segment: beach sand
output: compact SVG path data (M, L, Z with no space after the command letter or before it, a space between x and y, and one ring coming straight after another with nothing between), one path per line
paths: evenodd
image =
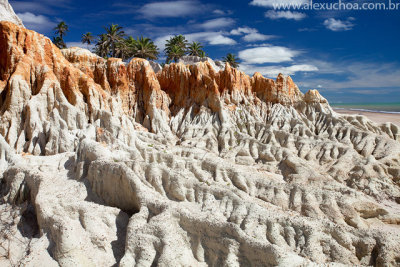
M371 120L378 123L392 122L398 126L400 126L400 114L391 114L374 112L362 111L353 110L345 109L338 109L334 108L334 111L340 114L359 115L363 115L367 117Z

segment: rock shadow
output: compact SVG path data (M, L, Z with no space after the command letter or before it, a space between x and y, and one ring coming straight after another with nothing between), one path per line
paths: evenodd
M129 221L130 215L129 215L122 211L120 211L120 212L116 218L117 234L117 240L111 242L112 249L114 257L115 257L116 263L114 266L119 266L120 261L124 255L125 253L126 236L127 232L127 228Z

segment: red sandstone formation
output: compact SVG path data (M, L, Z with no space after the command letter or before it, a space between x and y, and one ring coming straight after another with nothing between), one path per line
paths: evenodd
M194 107L195 113L203 106L215 112L225 109L234 111L239 104L253 104L257 106L262 102L274 104L293 105L304 102L304 97L290 77L279 75L276 81L264 77L258 73L251 77L227 64L224 70L216 72L209 62L200 62L194 65L172 64L166 66L156 75L148 61L136 58L127 63L115 58L103 59L84 49L72 48L61 51L47 38L37 33L18 26L10 22L0 22L0 71L1 113L0 132L12 146L20 147L27 151L34 150L44 152L50 128L42 123L58 116L54 112L59 113L70 129L80 129L90 122L100 119L100 126L105 112L115 115L125 115L154 132L169 132L168 120L183 108ZM310 93L307 102L327 102L316 97L311 97ZM72 113L65 105L72 105L76 110Z

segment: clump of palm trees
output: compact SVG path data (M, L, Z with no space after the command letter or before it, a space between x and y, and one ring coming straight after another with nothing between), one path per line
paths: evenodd
M166 42L164 51L167 57L166 62L167 64L171 62L172 60L176 62L182 57L186 54L187 50L188 41L186 39L183 35L177 35L172 37L168 40Z
M118 57L124 59L124 60L133 57L142 58L152 60L158 60L159 49L151 39L143 36L136 39L131 36L127 36L123 30L123 28L116 24L112 24L109 26L104 28L106 33L99 35L95 47L94 52L102 57ZM185 55L205 57L205 53L201 44L197 42L193 42L189 44L184 35L176 35L167 40L164 51L167 57L166 62L167 64L172 61L176 62ZM92 41L90 33L87 33L82 36L82 42L88 44Z
M192 42L188 47L188 54L189 56L206 57L206 55L204 51L203 50L202 51L203 47L199 42Z
M159 54L157 46L154 43L150 38L146 38L142 37L136 39L136 40L132 38L128 44L128 45L131 49L132 53L132 56L154 60L158 59L158 54Z
M239 59L233 54L229 53L224 57L223 58L223 62L228 63L229 63L230 66L234 68L238 68L239 66Z
M66 45L63 38L67 33L69 30L68 25L63 21L62 21L54 28L56 36L54 37L53 38L53 42L57 47L61 49L66 48Z
M131 36L126 35L122 27L117 24L112 24L107 27L104 27L105 33L99 35L97 38L90 32L83 34L81 40L83 44L87 44L87 49L91 44L95 44L93 52L104 58L113 57L118 57L124 60L132 57L136 57L151 60L158 60L159 49L151 39L142 36L136 39ZM166 65L173 61L176 62L185 55L201 57L206 57L203 47L199 42L195 42L189 43L185 36L181 35L176 35L171 37L166 42L164 51L166 56ZM53 39L54 44L61 49L67 47L63 39L69 30L68 26L63 20L54 28L56 36ZM228 53L223 59L223 61L228 63L234 68L239 68L239 60L235 55Z
M132 57L136 57L153 60L157 60L159 52L157 47L152 40L148 38L142 37L135 39L131 36L127 36L123 30L123 28L117 24L112 24L104 28L106 32L102 34L100 34L97 40L94 51L97 54L102 57L118 57L124 59L124 60Z
M184 35L176 35L167 40L164 51L167 57L166 62L167 64L171 62L172 61L176 62L181 58L186 55L204 57L206 56L205 52L203 51L203 47L200 43L196 42L191 42L193 43L189 44Z

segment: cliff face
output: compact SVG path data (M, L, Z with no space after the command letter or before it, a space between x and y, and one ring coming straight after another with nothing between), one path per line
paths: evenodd
M167 65L161 72L157 73L156 81L151 85L157 90L161 88L171 100L171 106L175 111L189 106L194 103L198 105L209 105L215 112L218 109L215 104L217 100L225 101L226 104L244 101L250 101L255 103L260 100L267 103L280 103L286 105L292 105L298 102L302 102L304 98L302 94L291 78L280 74L276 81L263 77L258 73L251 77L236 69L232 68L227 64L223 70L217 72L210 62L206 61L202 61L186 65L181 61L180 63ZM74 66L93 78L96 83L101 85L104 90L111 92L125 92L130 85L138 80L134 75L128 75L128 69L122 61L118 59L114 59L104 60L86 50L78 48L70 48L62 51L67 60L71 62ZM139 62L139 59L134 59L128 66L135 62Z
M122 103L123 112L132 116L133 115L145 111L142 115L146 115L150 104L168 113L168 99L165 93L161 91L155 74L151 66L148 61L140 59L134 59L128 64L124 63L121 59L111 58L107 60L101 58L96 55L91 53L87 50L79 48L62 49L63 56L76 68L80 70L87 75L106 92L111 96L119 98ZM154 93L154 99L151 98ZM144 120L141 117L140 121Z
M68 143L68 140L51 140L49 135L52 127L48 123L59 123L58 115L65 122L69 130L86 128L87 124L96 121L106 113L125 114L130 116L140 123L147 121L147 126L151 128L150 124L158 110L168 112L168 97L161 91L155 75L147 61L138 59L134 60L127 66L117 59L103 60L85 50L80 50L75 53L65 54L72 61L81 60L75 66L66 59L58 48L54 46L50 40L39 34L17 26L9 22L1 22L0 27L0 42L1 52L0 56L1 70L1 117L0 132L17 151L24 151L37 154L57 153L57 145L53 143L48 147L48 142Z
M279 75L276 80L267 79L258 73L251 77L227 65L219 71L208 61L187 64L180 63L167 65L156 74L148 61L135 58L127 64L118 59L103 59L83 49L73 48L60 51L46 37L8 22L0 22L0 265L93 266L152 266L194 266L253 265L274 266L330 264L393 266L398 264L400 256L400 157L400 128L390 123L378 125L361 116L341 116L332 111L326 99L315 90L302 94L291 78Z
M1 117L0 132L13 147L20 151L24 150L31 152L44 154L46 144L44 134L50 130L47 122L52 122L55 116L63 116L69 128L83 127L87 122L86 117L96 116L93 112L96 108L110 109L106 92L76 68L71 68L68 62L50 40L41 35L17 26L8 22L1 22L0 27L0 44L2 52L0 56L1 70L1 79L3 83L1 102ZM73 107L71 112L68 111L70 106ZM54 113L55 109L58 114Z
M12 146L21 151L37 154L57 153L66 149L57 147L62 144L68 144L69 149L77 144L75 140L52 140L60 134L51 134L52 124L60 124L58 116L68 125L68 130L81 130L97 120L101 122L105 113L118 116L126 116L133 124L138 123L154 133L170 134L169 121L182 110L186 111L193 106L198 112L201 107L208 108L213 112L234 111L238 105L245 104L260 108L260 103L269 104L279 104L295 106L304 101L304 97L290 77L279 75L276 81L265 78L256 73L252 78L242 72L227 65L224 70L216 72L209 62L201 62L192 65L170 64L156 75L147 60L135 59L127 64L118 59L103 59L83 49L77 48L66 49L60 52L49 40L41 35L7 22L1 22L0 27L0 44L2 51L0 56L1 68L2 117L0 127L0 132Z

